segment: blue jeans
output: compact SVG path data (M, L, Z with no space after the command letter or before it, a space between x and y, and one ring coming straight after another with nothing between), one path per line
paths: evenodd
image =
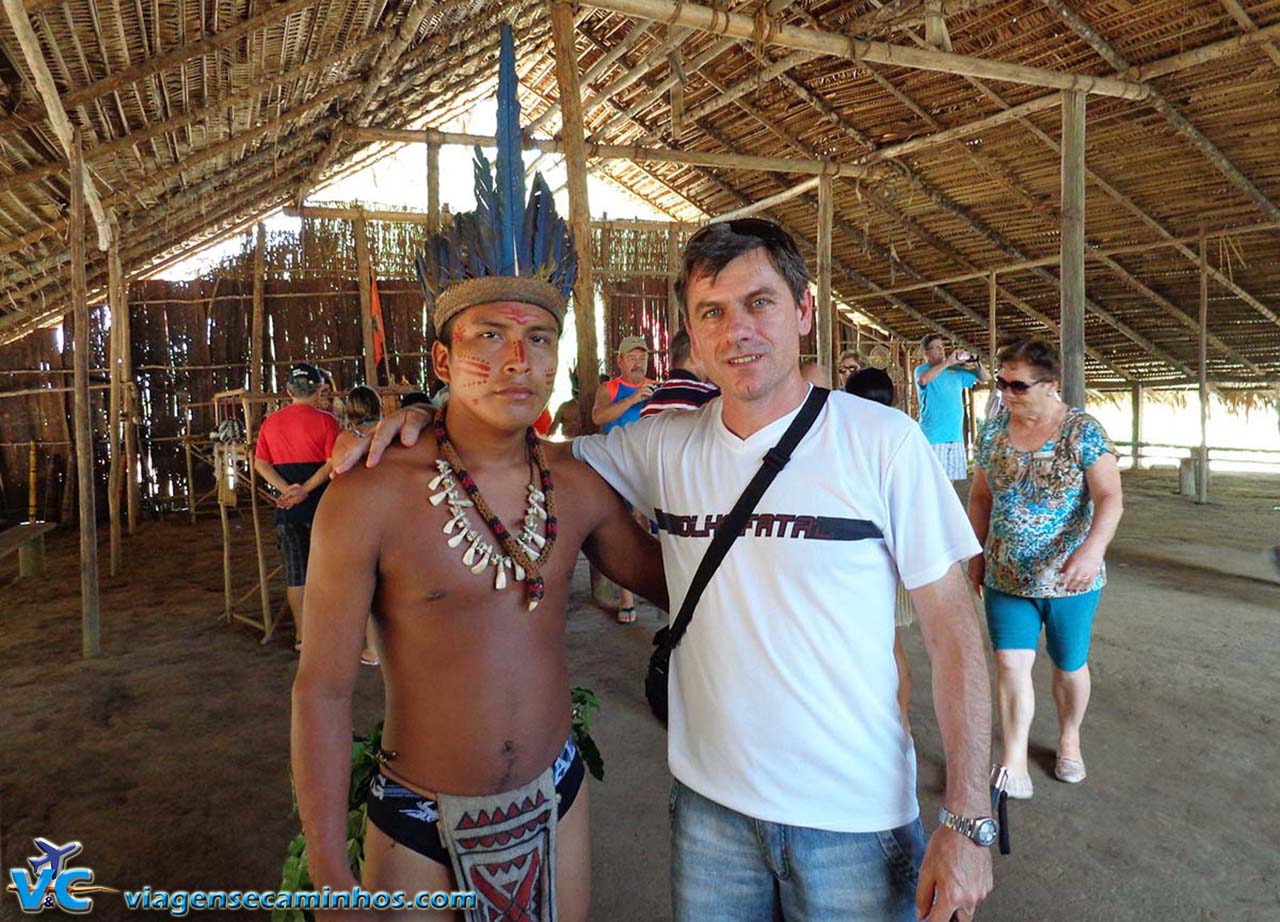
M670 800L672 860L671 884L674 922L899 922L914 921L916 885L926 847L920 820L895 829L870 833L840 833L755 820L714 802L674 780Z

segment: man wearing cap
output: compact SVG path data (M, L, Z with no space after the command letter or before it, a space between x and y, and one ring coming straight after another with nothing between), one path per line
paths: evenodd
M649 349L644 337L630 334L622 338L617 351L619 375L602 383L597 391L591 419L604 433L639 420L644 402L650 397L658 383L646 377Z
M588 786L573 733L565 639L566 607L579 550L609 576L665 607L666 589L658 547L635 523L618 496L582 462L554 453L532 428L553 390L565 305L577 271L572 239L540 174L525 207L518 138L503 138L510 119L499 108L499 177L515 178L514 208L492 200L505 183L477 183L477 207L430 240L417 268L436 334L430 354L435 376L449 385L450 397L415 444L387 453L378 468L352 471L333 482L316 519L313 575L308 586L308 638L293 690L293 773L314 888L351 889L355 884L346 843L353 693L366 618L372 609L382 643L385 723L369 795L362 885L372 891L472 890L478 900L466 919L532 922L586 922L589 896ZM507 61L510 33L504 26L503 57ZM477 152L477 177L489 165Z
M291 367L286 387L291 397L291 403L266 418L258 433L254 464L257 474L279 492L275 522L278 541L286 575L288 603L295 622L296 646L300 646L303 633L303 605L312 523L319 501L327 485L331 467L329 460L340 429L337 418L318 407L324 396L324 374L315 366L305 362Z

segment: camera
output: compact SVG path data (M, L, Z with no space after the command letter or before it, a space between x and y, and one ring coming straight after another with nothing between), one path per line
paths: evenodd
M973 353L963 350L958 352L957 357L960 363L965 364L972 364L977 362L977 356Z

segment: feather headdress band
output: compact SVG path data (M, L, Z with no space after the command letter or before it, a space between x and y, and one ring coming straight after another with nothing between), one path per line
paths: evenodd
M567 298L577 276L577 260L573 239L563 218L557 213L551 190L541 175L536 173L526 202L513 37L509 25L502 26L499 68L496 179L482 150L476 146L474 163L476 210L457 215L449 228L428 240L424 254L416 260L417 272L437 335L451 318L469 306L497 301L521 301L547 309L562 328Z

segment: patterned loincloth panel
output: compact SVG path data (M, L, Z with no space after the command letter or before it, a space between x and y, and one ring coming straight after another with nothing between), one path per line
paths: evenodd
M557 809L552 768L548 768L530 783L515 791L483 796L460 796L440 794L438 800L440 835L449 852L459 889L477 893L477 908L465 911L466 922L555 922L555 852Z

